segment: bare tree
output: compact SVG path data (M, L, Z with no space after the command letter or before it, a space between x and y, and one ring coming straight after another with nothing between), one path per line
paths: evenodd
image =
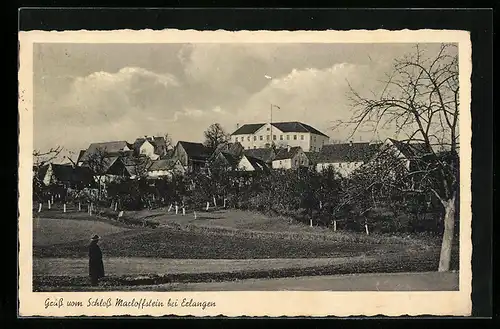
M416 142L421 144L420 152L415 152L412 161L415 165L409 167L402 161L397 162L379 161L373 169L379 170L367 180L366 191L376 188L378 193L384 190L395 189L402 193L432 193L442 205L444 212L443 220L444 228L438 271L446 271L450 269L452 247L459 189L459 178L458 143L459 97L458 59L457 46L452 44L442 44L436 54L430 58L422 47L416 46L414 52L395 61L392 71L384 82L384 87L379 96L373 95L369 97L362 95L351 87L350 95L355 111L350 121L341 123L354 126L353 134L361 127L369 126L376 132L392 127L398 135L405 135L404 144L411 148ZM378 156L379 160L396 158ZM444 149L448 151L439 152Z
M43 177L40 177L40 173L42 169L47 165L51 163L58 158L60 154L63 150L63 147L57 146L56 148L51 148L47 151L33 150L33 192L38 200L42 200L43 196L42 196L44 188L42 187L44 186Z
M204 132L205 140L205 146L209 148L209 149L213 151L221 144L227 141L228 139L228 134L227 134L219 123L215 123L211 125L210 125L206 131Z
M103 179L106 175L106 172L109 166L110 158L109 153L105 149L101 148L97 148L91 153L87 155L85 160L84 165L88 167L92 172L97 179L98 187L98 200L100 200L102 195L102 191Z

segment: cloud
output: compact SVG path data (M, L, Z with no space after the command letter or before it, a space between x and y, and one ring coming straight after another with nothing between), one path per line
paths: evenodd
M271 110L271 104L279 105L280 109L273 108L273 121L302 121L318 128L335 139L347 138L347 132L335 132L331 129L334 125L335 120L347 120L350 116L352 110L348 100L349 84L354 88L376 86L375 79L370 73L370 67L366 65L360 65L345 63L340 63L324 69L308 68L299 70L294 68L287 74L273 79L260 91L249 98L239 111L238 116L242 122L265 122L270 120Z

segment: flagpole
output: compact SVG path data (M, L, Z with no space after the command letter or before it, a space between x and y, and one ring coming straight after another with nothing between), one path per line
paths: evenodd
M271 111L270 116L271 116L270 123L270 128L271 138L270 136L271 142L271 147L273 144L272 127L272 115L273 105L271 102L270 111Z

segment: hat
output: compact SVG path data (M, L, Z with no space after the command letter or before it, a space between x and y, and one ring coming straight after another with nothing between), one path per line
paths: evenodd
M92 241L96 241L100 239L101 238L97 235L94 235L91 239Z

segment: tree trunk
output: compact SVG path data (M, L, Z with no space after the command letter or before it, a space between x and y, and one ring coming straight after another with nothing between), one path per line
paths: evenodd
M445 209L444 220L444 229L442 241L438 272L446 272L450 270L451 258L451 252L453 241L455 218L456 205L455 204L455 196L452 199L442 202Z

